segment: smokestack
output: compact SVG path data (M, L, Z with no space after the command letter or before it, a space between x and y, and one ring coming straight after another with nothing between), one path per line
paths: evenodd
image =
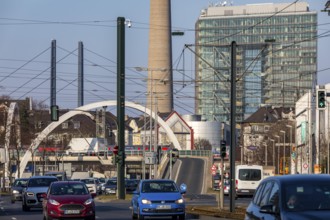
M161 113L167 113L172 111L173 107L173 97L172 64L172 53L171 30L171 0L150 0L150 20L148 62L148 84L147 107L153 110L157 109Z

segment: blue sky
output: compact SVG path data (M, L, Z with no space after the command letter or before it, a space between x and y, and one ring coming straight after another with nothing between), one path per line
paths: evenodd
M31 97L50 106L50 85L49 79L50 51L51 39L57 40L57 92L57 104L62 108L77 108L77 49L79 40L84 43L85 71L85 104L98 101L116 99L116 72L117 26L116 22L118 17L124 17L132 21L132 27L126 29L126 100L145 103L146 80L147 72L137 72L134 67L148 67L148 36L149 28L158 28L149 26L149 1L143 0L122 0L118 1L100 0L2 0L0 6L0 95L8 95L14 99ZM184 31L186 35L172 38L173 48L174 88L175 110L183 114L194 114L194 86L191 82L194 78L194 55L186 49L183 58L182 53L185 44L194 44L194 25L202 9L207 7L209 3L217 3L217 1L203 0L172 0L172 29ZM330 83L330 67L329 56L330 42L329 37L319 38L318 45L318 84ZM330 30L330 16L321 11L324 7L326 0L309 0L310 10L320 12L318 16L319 34ZM232 4L241 5L255 3L286 2L290 4L293 0L278 0L274 1L262 0L235 0Z

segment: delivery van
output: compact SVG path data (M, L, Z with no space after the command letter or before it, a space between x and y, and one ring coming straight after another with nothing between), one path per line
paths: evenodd
M236 168L235 172L236 190L236 195L239 196L252 196L254 193L260 182L262 181L263 177L263 167L259 165L237 165Z

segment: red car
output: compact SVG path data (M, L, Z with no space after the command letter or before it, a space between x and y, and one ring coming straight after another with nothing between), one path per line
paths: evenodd
M95 220L95 204L93 198L97 195L94 193L90 193L87 187L84 183L76 181L60 181L56 182L53 182L50 186L47 193L43 197L43 212L44 220L49 220L63 218L80 218L88 220Z

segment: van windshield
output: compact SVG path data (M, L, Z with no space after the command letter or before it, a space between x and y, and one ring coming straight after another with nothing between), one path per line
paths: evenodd
M240 180L255 181L261 180L261 170L257 169L239 169L239 171L238 176Z

